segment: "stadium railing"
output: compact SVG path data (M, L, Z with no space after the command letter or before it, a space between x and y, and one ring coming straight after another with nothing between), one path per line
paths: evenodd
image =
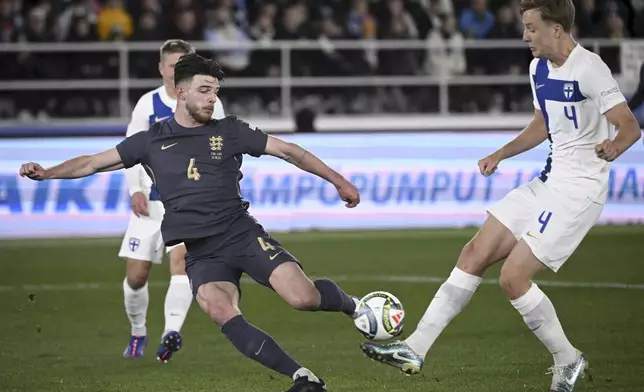
M388 86L435 86L438 90L439 111L436 115L404 114L405 122L401 124L396 116L381 116L319 117L316 124L319 131L334 130L340 127L344 130L390 129L393 124L406 130L428 127L438 129L466 129L471 126L480 129L517 129L524 126L530 114L463 115L455 116L449 112L450 92L448 88L454 86L527 85L528 75L468 75L436 76L432 75L386 76L295 77L291 71L291 58L294 52L306 50L321 50L331 44L334 50L359 49L381 51L396 49L427 50L432 46L425 40L385 40L329 41L313 41L294 41L248 42L240 45L191 42L197 50L215 52L242 49L265 51L271 50L280 52L281 75L276 77L228 77L222 87L227 89L262 88L280 88L281 116L268 119L254 119L256 124L270 131L293 129L292 105L294 88ZM132 107L129 95L130 89L153 89L160 85L159 78L146 79L130 78L129 53L134 52L157 52L162 42L99 42L95 43L27 43L6 44L0 45L0 53L43 53L118 52L118 79L34 80L18 80L0 81L0 91L40 91L119 90L119 117L101 118L92 118L92 124L121 125L127 123ZM619 70L612 71L626 92L635 86L639 65L644 59L644 40L582 39L580 43L597 53L606 48L619 48ZM464 49L525 49L525 43L520 40L465 40ZM59 123L87 122L87 118L75 120L48 120L48 125ZM0 126L15 126L20 124L17 120L0 120Z

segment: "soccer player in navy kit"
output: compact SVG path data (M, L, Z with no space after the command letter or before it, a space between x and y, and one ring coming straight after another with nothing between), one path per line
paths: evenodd
M308 280L296 258L271 237L247 211L249 204L242 199L240 189L242 154L248 154L257 157L264 154L279 157L301 169L317 175L333 184L347 207L353 208L360 202L359 193L355 186L312 154L297 145L269 136L234 117L211 120L213 109L223 72L218 64L194 54L187 54L174 66L178 100L174 117L166 122L152 125L148 131L138 133L126 139L115 148L90 156L77 157L47 170L32 162L21 165L20 174L34 180L86 177L97 172L123 169L141 163L158 189L165 208L161 233L167 246L183 242L187 247L186 268L193 292L199 304L237 349L246 356L293 379L292 392L314 392L327 390L324 382L285 353L269 335L249 323L238 309L240 276L244 271L260 284L271 288L289 304L299 310L343 312L353 318L357 316L357 301L329 279Z

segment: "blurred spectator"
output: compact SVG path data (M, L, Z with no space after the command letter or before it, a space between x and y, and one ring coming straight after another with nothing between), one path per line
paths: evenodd
M486 71L490 74L520 74L522 69L525 50L521 49L487 49L487 60ZM518 30L515 16L512 11L508 6L502 6L497 12L497 18L496 23L487 38L494 39L517 40L522 37L522 30Z
M463 74L466 70L466 66L464 46L464 39L461 33L456 28L456 20L452 14L445 15L440 28L436 28L430 34L427 40L428 45L427 52L427 60L425 64L425 72L440 77L447 77L452 75Z
M603 21L604 36L611 39L622 39L627 37L627 35L623 20L616 12L611 12L605 14Z
M577 26L580 37L595 37L601 34L596 27L598 15L599 16L596 6L596 0L576 0L575 3L576 8L575 13L575 23Z
M644 38L644 0L631 0L632 5L634 13L633 20L633 29L634 37L640 38Z
M223 45L229 45L238 46L242 45L250 40L246 33L233 22L229 8L220 7L216 9L210 9L206 11L206 26L204 30L204 39L215 47ZM213 54L228 76L236 76L243 72L248 66L250 62L250 49L241 48L235 49L217 50Z
M189 10L183 10L174 15L174 29L169 29L170 34L166 38L170 39L174 38L181 39L188 41L199 41L203 40L203 33L199 27L195 11Z
M22 19L19 14L17 9L14 5L12 0L0 0L0 42L12 42L16 37L20 28L22 27Z
M346 36L350 39L357 39L370 40L376 38L377 26L375 17L370 13L368 0L353 0L352 7L347 16L346 23ZM375 67L377 62L377 54L375 50L369 49L344 50L343 52L349 62L354 63L354 69L360 74L370 74Z
M137 78L153 78L158 77L157 65L159 61L159 54L155 51L130 52L130 61L131 71ZM146 11L139 16L137 25L134 33L131 39L134 41L142 41L147 42L158 41L162 41L164 37L159 26L159 16L152 11Z
M270 44L276 37L275 20L277 13L277 6L273 3L267 3L262 6L250 30L251 38L260 44ZM251 59L250 63L251 67L249 74L253 76L269 76L276 77L280 75L280 53L275 50L254 50L251 54Z
M356 74L352 69L352 65L345 57L342 51L338 51L333 43L333 40L342 39L344 33L341 26L336 22L330 9L323 12L321 24L320 33L318 37L318 41L322 47L321 51L316 56L316 61L313 62L313 74L320 76L337 76L351 74Z
M389 18L388 25L383 26L382 39L396 40L417 39L418 33L414 21L405 9L402 0L387 0ZM390 75L412 75L417 73L419 68L418 61L416 54L413 50L405 49L386 49L379 52L379 66L381 74Z
M159 41L163 40L163 35L159 27L159 21L158 17L155 13L151 12L145 12L138 17L138 22L131 40L136 41ZM154 55L155 59L157 57L156 52Z
M277 28L276 39L281 40L302 40L312 38L312 32L308 23L309 20L308 9L304 2L296 2L285 9L282 19ZM310 76L312 73L310 57L316 51L301 50L291 52L291 59L290 66L292 75L297 76Z
M47 42L54 41L54 37L52 36L47 28L47 21L48 9L45 7L38 6L40 7L35 7L30 10L27 17L27 22L24 30L22 33L25 41L34 42Z
M125 39L129 38L133 32L133 23L130 14L124 9L122 0L107 0L105 6L102 8L97 17L97 31L99 39L106 41L106 40Z
M372 39L376 37L376 31L377 25L375 19L369 11L369 5L367 0L353 0L353 6L348 15L347 20L347 33L350 38L361 39Z
M494 15L488 9L486 0L471 0L471 8L465 9L462 13L459 26L466 38L475 38L477 39L486 38L489 33L493 28L495 21Z
M59 15L56 22L56 31L58 40L63 41L67 40L67 38L73 25L74 21L80 18L87 20L90 25L94 28L96 23L96 14L94 5L91 0L71 0L64 10Z

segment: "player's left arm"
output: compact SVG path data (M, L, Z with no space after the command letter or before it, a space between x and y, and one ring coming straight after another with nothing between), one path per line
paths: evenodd
M331 168L320 159L310 152L295 143L291 143L269 135L256 128L252 128L247 124L241 121L237 121L239 137L242 143L244 152L253 156L258 157L262 155L269 155L280 158L290 163L303 170L318 176L329 182L335 186L343 201L347 202L346 207L355 207L360 201L359 193L356 187L342 175Z
M600 61L588 64L580 77L579 84L582 93L596 103L600 111L617 129L618 133L614 140L607 139L597 145L595 149L598 157L611 162L617 158L641 138L641 131L638 122L629 108L625 98L606 64Z
M303 170L321 177L335 186L343 200L347 203L347 207L354 207L360 202L359 193L356 187L342 175L331 168L315 155L297 144L284 141L278 138L272 136L268 136L265 149L266 154L280 158L294 165Z
M613 107L604 114L610 123L612 123L618 130L617 134L614 140L606 140L596 146L596 151L599 158L609 161L615 160L642 137L640 127L637 120L626 103L622 102Z

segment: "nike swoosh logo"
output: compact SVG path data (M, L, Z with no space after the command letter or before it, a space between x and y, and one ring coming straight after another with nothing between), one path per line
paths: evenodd
M282 251L279 252L273 255L269 256L270 261L271 260L273 260L280 254L284 252Z
M169 118L171 116L167 116L163 117L160 117L162 118L156 117L155 118L155 122L160 122L164 120Z
M536 89L538 89L546 85L544 84L537 84L536 87Z
M527 231L526 236L536 239L540 239L539 238L533 235L529 232L528 233Z
M392 355L393 358L400 361L408 361L408 358L403 357L398 354L398 352L394 352Z
M262 350L264 345L266 341L267 340L264 340L261 345L258 351L254 353L256 354L254 355L258 355L261 351Z
M179 143L175 143L167 146L163 145L162 144L161 150L165 150L174 146L178 144Z
M574 373L569 377L566 377L565 380L570 386L573 386L575 382L575 381L579 376L583 368L583 366L577 366Z

